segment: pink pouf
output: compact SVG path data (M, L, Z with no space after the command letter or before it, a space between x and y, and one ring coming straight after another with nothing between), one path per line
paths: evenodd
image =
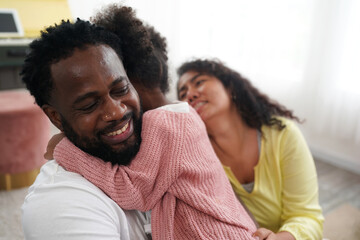
M43 156L46 149L47 143L50 138L50 122L39 106L35 104L35 100L27 90L20 90L0 91L0 182L0 190L4 189L9 190L15 188L24 187L32 184L41 166L46 161Z

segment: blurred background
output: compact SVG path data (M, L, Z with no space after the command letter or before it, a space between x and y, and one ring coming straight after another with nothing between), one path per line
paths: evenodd
M177 81L176 68L182 63L195 57L217 58L249 79L261 90L279 102L294 110L295 114L306 120L301 127L315 157L360 174L360 0L255 0L251 1L241 0L225 0L220 2L213 0L179 1L157 0L131 0L121 2L135 9L139 17L156 28L168 40L171 79L174 85ZM0 0L0 8L17 10L20 23L24 29L24 35L16 40L27 43L39 35L39 31L63 18L77 18L88 19L104 5L120 1L112 0ZM4 82L4 70L0 71L0 88L13 88ZM170 93L170 97L175 99L175 85Z
M168 43L170 74L173 85L170 97L176 100L175 85L177 81L176 68L182 63L193 58L217 58L246 77L263 92L294 111L295 115L306 121L300 126L315 158L356 175L360 173L360 0L354 0L226 0L220 1L210 0L182 1L158 0L129 0L122 3L135 9L139 18L152 25L166 38ZM39 31L63 18L72 20L76 18L88 19L106 4L120 2L113 0L0 0L0 10L14 10L20 26L23 30L14 35L5 35L0 32L0 90L14 89L23 87L18 75L28 44L39 35ZM4 54L11 49L13 54Z

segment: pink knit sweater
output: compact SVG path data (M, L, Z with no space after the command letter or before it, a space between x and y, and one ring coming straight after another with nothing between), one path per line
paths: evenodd
M237 199L208 138L204 124L192 107L189 113L181 113L158 109L146 112L143 117L142 142L139 152L129 166L114 166L88 154L82 151L65 138L56 146L54 153L56 161L70 171L79 173L100 188L124 209L136 209L142 211L152 210L151 216L152 235L153 239L232 239L245 240L254 239L252 235L256 230L254 223Z

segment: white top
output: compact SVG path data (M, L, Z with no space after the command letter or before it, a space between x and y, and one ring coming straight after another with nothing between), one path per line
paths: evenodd
M72 172L68 172L52 160L43 165L37 179L31 187L22 207L22 222L25 239L47 240L62 239L84 240L99 239L105 240L116 239L128 240L133 239L147 239L144 228L149 222L144 213L135 210L129 211L122 210L118 205L98 188L80 175Z

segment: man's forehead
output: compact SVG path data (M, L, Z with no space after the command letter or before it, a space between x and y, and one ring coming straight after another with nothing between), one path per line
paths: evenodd
M75 78L91 76L95 70L102 69L103 74L126 74L121 60L113 49L106 45L97 45L95 46L89 46L84 49L75 49L72 55L55 63L51 65L51 70L52 78L56 80L65 76L68 78Z
M98 82L103 81L105 85L110 85L113 81L121 79L124 81L128 81L128 79L121 60L113 49L106 45L92 45L94 46L89 46L83 49L75 49L72 55L65 59L51 65L51 72L56 91L62 91L62 95L66 93L66 91L71 91L74 95L74 89L81 91L87 91L87 88L94 88Z

